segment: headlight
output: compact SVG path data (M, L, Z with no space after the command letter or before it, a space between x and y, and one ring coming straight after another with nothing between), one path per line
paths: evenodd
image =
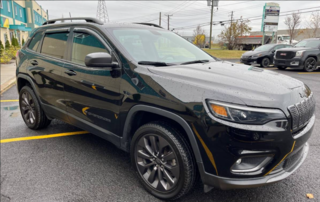
M262 56L262 54L258 54L251 56L254 57L254 58Z
M296 53L296 57L301 57L302 56L304 51L297 51Z
M237 105L229 104L213 101L208 101L209 108L212 113L215 117L227 120L233 122L245 124L261 125L273 120L286 119L286 117L282 111L280 110L274 109L270 109L258 108L241 106Z

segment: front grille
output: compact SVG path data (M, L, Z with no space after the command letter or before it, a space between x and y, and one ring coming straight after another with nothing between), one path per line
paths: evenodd
M276 54L276 58L279 59L291 59L295 57L296 53L297 52L287 51L277 51Z
M291 115L292 125L292 130L295 131L296 131L302 128L308 123L310 119L313 115L315 111L315 101L312 93L309 97L301 102L294 105L288 107L288 109Z

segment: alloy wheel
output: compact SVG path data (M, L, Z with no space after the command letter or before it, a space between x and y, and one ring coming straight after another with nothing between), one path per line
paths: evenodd
M264 58L262 62L264 64L261 66L265 67L268 67L270 64L270 60L268 58Z
M316 61L314 58L308 58L305 63L305 70L309 72L313 71L315 69Z
M22 114L25 120L26 121L30 124L34 124L36 120L35 113L35 105L32 97L28 92L24 92L21 97L21 102L20 100Z
M158 191L165 192L172 190L175 186L179 180L180 170L178 161L177 156L175 152L166 139L158 135L154 134L149 134L141 137L139 140L135 149L135 156L137 169L139 173L147 184L152 187Z

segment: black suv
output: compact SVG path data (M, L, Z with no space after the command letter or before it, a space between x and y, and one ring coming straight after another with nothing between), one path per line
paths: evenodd
M22 116L27 126L34 130L43 128L49 125L52 119L59 119L95 134L111 142L121 149L130 152L133 167L146 190L155 196L164 199L176 199L187 193L196 182L197 176L201 177L206 192L213 187L224 189L249 188L277 182L289 176L302 164L308 153L308 140L311 135L315 121L315 102L312 91L303 83L290 77L259 68L221 61L211 56L174 33L150 24L104 24L92 18L83 18L88 22L78 22L79 18L72 18L73 22L55 23L61 19L47 21L44 25L34 30L25 46L17 53L17 85Z
M311 72L317 70L320 65L320 38L310 38L312 39L307 39L302 41L298 43L292 48L286 48L277 50L275 54L274 60L274 64L278 69L283 70L287 68L288 67L293 68L302 69L308 72Z

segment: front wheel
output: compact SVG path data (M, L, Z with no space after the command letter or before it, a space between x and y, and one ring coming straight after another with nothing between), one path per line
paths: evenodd
M260 64L260 66L265 68L269 66L270 64L270 59L268 58L263 58Z
M316 68L316 59L312 57L311 57L307 58L307 59L304 64L304 70L307 72L311 72L315 70Z
M191 151L186 141L179 130L164 122L155 122L144 125L137 130L134 135L131 144L131 161L141 182L146 190L156 197L166 200L172 200L177 199L186 194L194 185L196 177L196 165Z

